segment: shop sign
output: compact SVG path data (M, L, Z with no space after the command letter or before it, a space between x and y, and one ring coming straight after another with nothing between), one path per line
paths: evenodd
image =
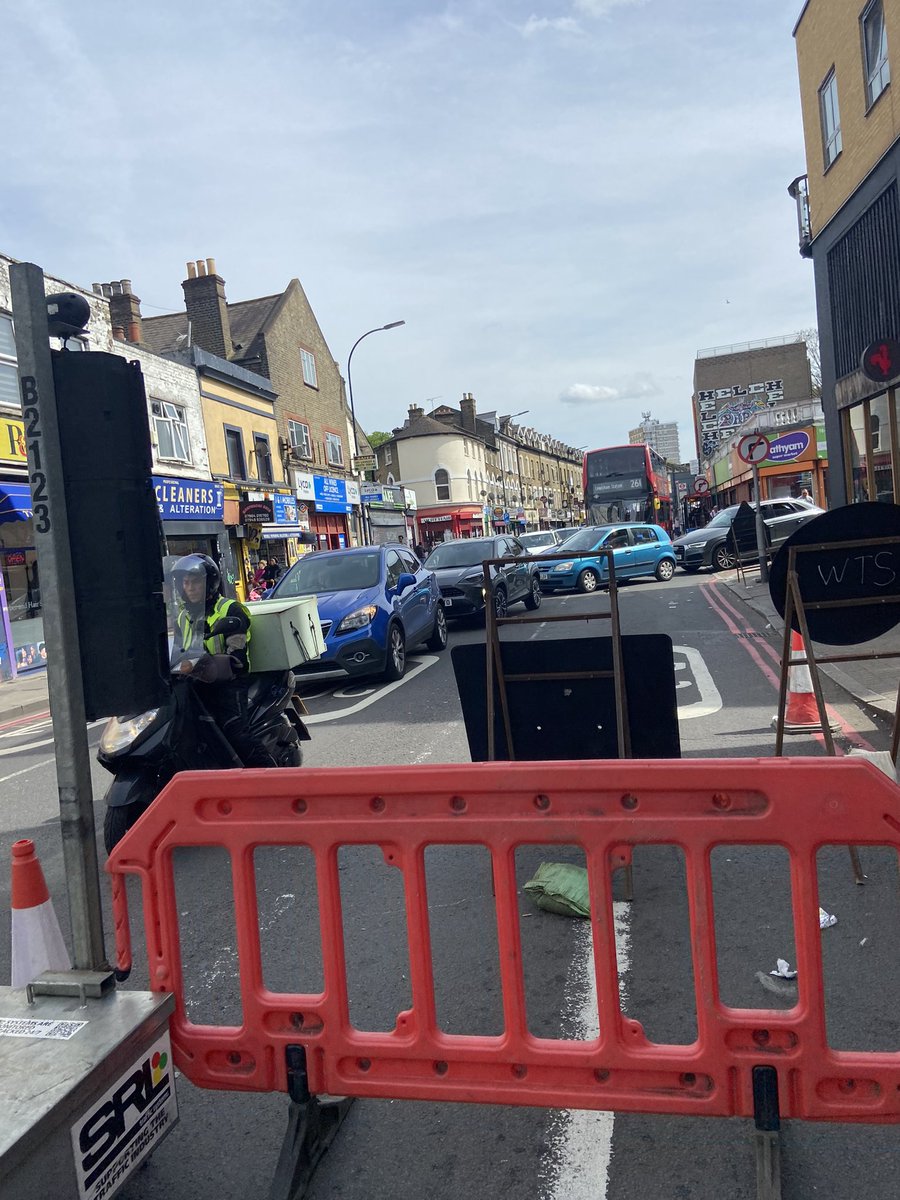
M5 418L0 421L0 462L23 464L27 463L27 453L24 432L24 426L21 421Z
M314 501L315 497L315 492L313 478L312 474L298 471L294 471L294 476L295 492L298 499L308 501Z
M411 489L403 489L404 504L406 508L413 510L417 510L417 500L416 493Z
M274 506L272 500L248 500L241 503L240 508L240 524L245 525L257 525L275 523Z
M209 481L200 481L182 478L173 478L153 476L152 480L162 520L222 521L224 517L224 484Z
M337 478L313 475L314 497L317 510L324 512L341 513L349 513L352 509L352 505L348 503L346 490L345 481Z
M355 481L345 481L346 493L348 503L355 505L360 505L360 485Z
M298 510L296 498L290 495L275 493L272 500L274 520L276 524L285 524L296 525L298 521Z
M359 492L361 500L366 503L382 502L383 498L383 485L379 483L367 483L358 485Z
M20 550L2 550L4 557L5 565L9 567L26 565L26 559L25 552Z
M451 522L452 518L450 515L443 515L439 516L425 516L419 517L420 523L446 523Z
M771 441L766 459L766 464L781 464L795 461L804 455L810 446L810 436L806 431L796 430L782 435Z

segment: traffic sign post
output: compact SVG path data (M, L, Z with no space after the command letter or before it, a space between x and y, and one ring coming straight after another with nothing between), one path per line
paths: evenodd
M695 494L705 495L709 492L710 486L708 481L705 476L699 476L694 479L693 484Z
M760 433L744 435L737 444L737 452L742 461L751 465L755 503L757 548L761 582L767 583L769 578L764 525L762 517L759 472L758 468L760 463L765 461L769 453L770 445L768 438Z

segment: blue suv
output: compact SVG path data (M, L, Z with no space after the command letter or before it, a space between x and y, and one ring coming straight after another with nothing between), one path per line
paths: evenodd
M407 546L390 544L331 551L313 551L291 566L266 599L306 595L316 595L326 651L320 659L294 671L298 679L325 674L341 674L351 677L379 674L387 680L399 680L405 672L407 649L424 642L430 650L439 651L446 647L448 636L444 607L434 573L425 569Z
M589 593L608 583L608 559L593 556L600 548L612 550L617 580L650 575L661 581L668 581L674 576L676 561L675 552L668 533L660 525L629 523L622 525L596 526L579 531L558 547L557 553L569 555L566 559L555 562L539 560L541 590L546 593L558 590L576 590Z

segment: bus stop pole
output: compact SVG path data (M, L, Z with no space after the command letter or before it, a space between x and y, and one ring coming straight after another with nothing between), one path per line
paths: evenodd
M11 265L10 271L20 383L34 521L34 535L40 573L49 690L55 752L62 844L72 935L74 967L80 970L103 970L106 966L89 754L64 479L48 327L47 301L42 268L28 263Z
M761 583L767 583L769 579L764 523L761 508L760 481L758 465L754 462L752 466L752 471L755 505L755 522L757 546Z

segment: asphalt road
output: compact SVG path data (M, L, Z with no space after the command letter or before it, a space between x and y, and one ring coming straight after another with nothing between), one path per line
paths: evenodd
M449 1200L475 1194L538 1200L755 1197L749 1122L368 1100L356 1102L308 1193L315 1200ZM719 580L678 575L669 585L637 580L620 590L624 633L668 633L674 642L681 755L723 758L772 754L778 640ZM306 747L306 765L378 766L470 761L450 654L415 654L403 682L316 685L306 688L313 739ZM863 854L869 884L855 887L845 853L835 850L820 861L820 895L839 923L823 932L830 1037L836 1046L899 1050L896 860L874 849ZM230 1200L263 1193L274 1169L286 1116L286 1097L201 1091L180 1081L181 1124L120 1193L131 1200ZM635 902L616 904L619 968L627 1015L641 1021L652 1041L688 1042L695 1030L683 861L674 847L658 846L635 853ZM496 939L487 855L471 846L429 850L427 866L439 1022L450 1033L497 1033L501 1028ZM721 985L725 1002L750 1006L789 1004L759 983L781 957L792 960L788 873L784 854L722 847L713 860ZM342 850L340 860L352 1021L363 1029L390 1029L409 1000L400 882L370 846ZM175 865L189 1008L194 1020L224 1023L239 1019L233 910L227 900L227 863L218 855L189 851ZM529 1026L542 1036L592 1037L590 928L586 923L541 912L520 893ZM787 1123L784 1136L785 1197L896 1197L896 1133L890 1128ZM67 928L49 726L35 720L0 730L0 861L9 862L9 844L18 837L35 837L64 932ZM311 865L301 852L271 851L257 856L265 981L270 987L315 990L321 981L321 955L310 899ZM885 749L888 734L827 680L826 693L842 719L841 750L855 743ZM511 628L505 637L536 641L585 636L589 626L574 622ZM546 599L541 614L574 614L604 606L604 597L565 596ZM547 855L536 845L519 851L516 875L522 885ZM451 644L483 641L483 629L451 625ZM822 754L820 740L805 736L789 743L791 754ZM0 928L0 978L9 978L8 925ZM146 987L146 969L136 936L136 967L127 987ZM552 857L579 862L579 850L555 848ZM7 872L1 873L0 906L8 910ZM98 796L107 777L95 766Z

